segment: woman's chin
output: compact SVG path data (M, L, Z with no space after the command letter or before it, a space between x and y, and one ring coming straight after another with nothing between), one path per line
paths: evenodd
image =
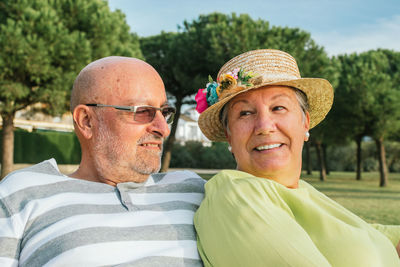
M286 172L283 170L288 169L288 164L281 159L274 159L272 160L259 161L255 161L254 160L252 169L256 170L258 173L270 176L273 175Z

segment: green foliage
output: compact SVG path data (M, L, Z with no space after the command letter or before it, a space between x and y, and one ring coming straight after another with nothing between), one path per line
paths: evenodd
M5 0L0 2L0 70L0 114L11 114L32 104L40 102L46 104L46 111L53 113L60 113L67 110L70 90L74 79L80 69L91 61L98 58L111 55L141 56L137 37L129 32L129 27L126 23L124 15L119 11L111 12L106 1L96 0L79 0L75 1L63 0L58 1L52 0L47 1L35 0Z
M387 51L378 50L376 51L369 51L364 53L339 56L338 59L341 65L340 82L336 91L334 109L336 123L341 126L346 135L355 136L359 135L363 136L368 135L375 138L386 137L398 131L400 127L400 89L399 84L395 82L399 74L393 72L400 61L395 64L387 55L399 58L398 53Z
M227 148L227 143L218 142L212 143L212 147L205 147L199 142L188 142L183 146L179 144L174 144L171 161L170 167L177 168L192 168L215 169L232 169L236 168L236 163L231 154Z
M297 28L279 27L270 27L269 22L260 19L254 20L247 14L236 15L235 12L229 15L218 13L214 13L206 15L202 15L191 22L185 21L181 28L183 37L182 44L191 47L185 52L183 57L188 61L196 62L196 64L184 64L194 73L201 73L203 77L211 74L215 77L220 67L231 58L241 53L251 50L264 48L275 49L279 49L288 52L297 59L300 70L305 76L310 75L317 75L321 77L325 77L324 65L330 62L322 47L317 46L311 38L310 34Z
M81 152L78 140L74 133L46 131L41 131L29 132L22 130L16 130L15 133L14 148L15 146L14 161L16 163L30 163L34 164L50 158L55 158L58 164L77 164L80 162Z

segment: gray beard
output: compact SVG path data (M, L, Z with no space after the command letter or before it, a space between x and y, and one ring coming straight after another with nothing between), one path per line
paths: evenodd
M133 155L129 155L129 157L133 157L135 160L133 164L129 164L123 165L124 159L123 157L126 153L124 146L119 143L115 145L110 145L115 139L110 133L104 123L100 122L96 144L94 147L94 153L97 155L102 155L105 157L94 157L94 164L99 173L108 173L113 170L116 176L123 176L124 180L135 177L139 174L141 176L159 172L161 165L161 160L162 150L156 152L148 151L138 156L137 149L133 150ZM158 141L163 138L150 134L146 134L139 139L137 143L139 144L147 141L154 140ZM154 158L159 158L155 164L154 162ZM150 162L149 159L153 159Z

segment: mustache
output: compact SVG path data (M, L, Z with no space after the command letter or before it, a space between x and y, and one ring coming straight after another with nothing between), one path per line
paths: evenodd
M139 138L140 139L136 142L139 144L141 144L147 142L159 142L163 143L163 138L159 136L152 134L146 134Z

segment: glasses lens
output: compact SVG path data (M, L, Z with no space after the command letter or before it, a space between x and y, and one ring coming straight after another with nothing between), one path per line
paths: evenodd
M136 122L143 123L148 123L152 121L155 116L157 109L153 107L138 107L134 115L134 119Z
M175 108L171 107L166 107L162 109L162 114L165 118L168 124L172 123L174 118L175 112Z

